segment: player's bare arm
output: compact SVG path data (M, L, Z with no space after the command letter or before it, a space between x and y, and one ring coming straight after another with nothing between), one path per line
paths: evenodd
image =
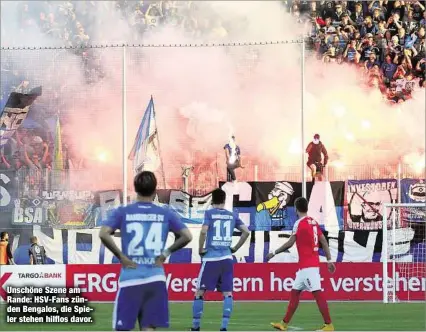
M133 262L133 261L123 254L123 253L117 246L114 241L112 237L112 235L114 232L112 228L108 226L102 226L100 231L99 234L101 241L105 246L108 249L119 259L121 263L124 268L136 268L137 264Z
M206 252L205 248L204 250L204 245L206 240L207 234L209 227L208 225L203 225L200 232L199 241L199 251L198 251L201 256L203 256Z
M276 250L274 251L276 252L269 253L266 258L267 262L268 261L277 255L288 250L289 249L295 244L296 240L296 236L294 235L295 234L291 235L288 241Z
M319 243L320 241L321 246L325 253L327 259L328 269L330 273L334 273L336 269L335 265L334 264L331 259L331 255L329 247L326 239L324 235L322 233L319 238Z
M165 261L170 254L182 248L183 248L192 241L192 235L188 228L184 228L177 232L177 236L178 235L175 239L174 243L160 255L156 258L156 264L157 266L161 266Z
M239 239L239 240L236 245L232 248L231 247L231 252L234 253L238 251L244 244L247 240L249 238L250 232L247 226L245 225L241 225L236 228L243 233L241 235Z

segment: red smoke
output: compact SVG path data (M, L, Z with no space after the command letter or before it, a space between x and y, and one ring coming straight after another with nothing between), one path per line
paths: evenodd
M195 166L194 175L190 180L191 187L210 189L219 178L224 179L224 147L231 133L235 134L242 151L244 170L237 170L240 180L273 180L277 179L300 180L303 148L301 144L301 85L300 45L291 43L279 45L220 47L175 47L153 48L131 47L127 49L127 148L124 157L129 153L145 109L152 94L155 102L159 137L168 187L181 187L181 165L186 164ZM386 103L377 88L365 89L360 82L359 71L355 68L334 64L325 66L314 58L306 57L304 106L305 116L305 147L317 132L328 149L333 172L352 169L354 174L362 169L384 165L392 170L400 159L421 171L425 147L425 90L415 92L412 99L394 108ZM80 58L64 51L54 59L54 76L47 79L43 69L52 66L52 51L34 51L31 58L21 55L31 68L36 68L34 75L46 91L60 89L61 103L58 107L64 120L63 129L78 155L88 160L89 170L76 172L72 180L75 185L99 189L122 188L123 133L122 127L122 48L103 48L94 50L99 56L105 76L94 85L86 85ZM233 2L215 2L211 4L226 24L229 35L220 42L269 41L300 39L300 30L292 17L285 13L279 2L262 2L246 2L243 6ZM211 35L205 39L184 37L177 29L165 28L144 36L144 44L192 43L217 42ZM117 12L116 24L102 24L99 36L103 35L102 43L126 42L132 34L129 27L121 22ZM42 37L25 41L32 46L36 40L43 44ZM199 12L209 19L211 11ZM129 161L129 186L132 177ZM98 18L108 22L113 18ZM258 165L257 179L254 165ZM354 169L351 165L362 165Z

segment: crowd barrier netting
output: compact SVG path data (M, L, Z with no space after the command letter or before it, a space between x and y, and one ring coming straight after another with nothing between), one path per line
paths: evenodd
M254 44L200 47L181 45L174 47L126 47L126 53L121 45L84 48L52 49L1 49L1 109L5 106L11 92L29 93L33 88L42 87L42 93L31 106L22 123L19 119L8 123L8 131L15 134L2 150L10 165L14 162L14 154L18 155L25 166L25 152L21 142L28 146L28 156L38 155L39 160L43 157L43 142L49 147L46 163L52 169L57 158L62 158L64 169L83 170L81 174L91 174L89 178L73 181L74 186L87 186L91 176L98 178L97 189L107 189L123 182L123 137L126 137L126 156L130 153L149 100L153 95L155 106L155 127L159 144L157 170L160 188L182 188L182 166L194 167L189 173L187 191L199 194L208 192L221 180L226 179L223 145L241 122L246 122L242 151L245 168L236 171L240 181L272 181L285 178L290 181L305 181L307 174L302 152L316 130L304 86L304 74L299 57L283 61L276 60L289 54L300 54L301 47L298 41L283 44L265 45ZM394 165L346 165L342 167L333 163L337 157L332 154L326 171L329 181L344 181L348 179L397 178L398 168ZM61 155L55 154L58 138L56 131L58 116L60 125ZM400 172L416 179L420 175L408 166ZM129 188L131 187L132 163L129 159L127 168ZM270 71L282 71L283 79L277 81ZM305 109L305 131L302 136L302 109ZM291 108L291 116L283 118L277 116ZM277 140L280 131L286 132L284 141ZM127 115L123 126L123 108ZM273 66L264 66L267 61L273 62ZM187 58L194 59L188 64ZM20 166L11 165L12 169ZM388 151L377 151L384 154Z
M102 173L104 184L97 184L104 189L123 180L123 156L130 153L151 95L155 105L154 124L159 144L158 151L161 167L157 165L161 187L179 188L182 181L182 167L189 164L193 169L189 175L189 191L208 191L226 176L223 147L228 140L240 123L248 120L244 113L250 113L250 117L264 119L268 112L273 116L288 108L288 96L292 96L291 108L295 111L291 121L301 123L302 95L302 75L300 58L296 57L290 61L280 61L287 53L300 54L300 41L269 44L259 44L192 46L180 44L169 47L144 47L115 45L83 48L9 49L1 48L1 109L5 106L11 92L28 93L41 86L42 94L33 103L26 114L19 114L20 119L9 120L7 131L12 137L1 149L10 165L14 162L14 156L18 154L22 164L26 165L24 145L28 146L28 155L31 161L34 154L43 159L43 144L48 145L48 157L43 164L55 169L55 149L60 138L62 146L61 156L64 168L92 170L94 177ZM277 144L273 138L264 137L265 128L256 130L254 120L241 129L254 135L244 134L244 157L246 168L238 170L240 180L271 180L281 172L273 159L261 154L261 145ZM303 157L299 154L287 165L289 173L299 174ZM283 72L283 79L271 81L271 70ZM301 135L300 125L290 130L292 137ZM131 186L132 162L128 161L128 186ZM286 76L290 76L293 83L290 90L286 83ZM258 126L275 125L273 118ZM59 117L60 135L57 135L57 121ZM266 61L274 62L272 66L265 66ZM20 168L16 164L10 168Z

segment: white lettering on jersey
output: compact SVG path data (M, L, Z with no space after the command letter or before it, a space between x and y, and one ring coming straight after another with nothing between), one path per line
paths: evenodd
M134 263L138 264L147 265L151 265L155 264L155 258L141 257L134 257L131 259Z
M233 216L231 215L226 215L218 214L216 215L212 215L212 219L217 219L226 220L233 219Z
M126 214L126 221L144 221L163 222L164 220L164 215L154 214Z

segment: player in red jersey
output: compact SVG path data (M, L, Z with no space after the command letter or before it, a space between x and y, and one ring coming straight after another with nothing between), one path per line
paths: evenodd
M326 255L329 273L334 273L335 267L332 261L328 244L317 222L307 215L308 207L308 202L304 197L300 197L295 200L295 207L299 218L294 225L293 232L288 241L273 253L270 253L266 256L268 261L276 255L286 251L296 243L299 259L299 270L296 275L286 314L281 323L270 323L274 328L278 330L284 331L288 330L288 325L298 306L301 292L306 290L312 293L317 303L319 309L324 320L324 324L321 331L335 331L330 316L327 302L324 297L321 287L321 279L319 269L320 260L319 259L319 242Z

